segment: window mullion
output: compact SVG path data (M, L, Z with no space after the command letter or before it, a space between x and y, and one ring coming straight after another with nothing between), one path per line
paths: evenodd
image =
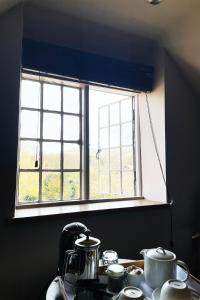
M83 156L82 154L83 162L83 166L82 170L83 176L83 181L82 179L83 185L82 189L83 191L83 199L88 200L89 200L89 184L90 180L89 175L89 158L90 154L89 143L89 86L87 85L84 90L83 109L83 129L84 133L83 144Z
M119 127L120 133L119 131L120 139L120 187L121 193L122 195L124 191L123 190L123 179L122 164L122 123L121 108L121 101L119 104Z
M111 129L110 122L110 105L108 105L108 150L109 148L108 155L108 163L109 171L108 169L109 175L109 193L111 193L111 183L112 185L111 178L111 160L110 155L111 157L110 152L110 127Z
M63 171L64 165L63 167L64 156L64 152L63 147L64 149L63 138L63 130L64 132L63 126L64 122L63 117L63 84L61 87L61 147L60 164L61 169L60 180L61 180L60 185L60 196L62 201L63 199L63 184L64 184L63 180L64 176Z
M43 82L41 82L40 93L40 98L41 96L40 102L41 100L40 118L40 135L39 146L40 151L39 160L39 198L39 202L42 202L42 176L43 158L43 146L42 142L43 136L43 110L42 112L43 106Z

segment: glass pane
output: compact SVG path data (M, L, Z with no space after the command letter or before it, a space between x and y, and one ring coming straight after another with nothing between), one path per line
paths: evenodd
M111 193L118 195L121 194L121 185L120 172L114 171L115 172L111 172Z
M108 107L106 106L107 107L103 107L99 108L99 117L100 127L104 127L108 126Z
M43 150L43 169L60 169L60 164L61 148L61 144L59 143L48 142L44 142L43 145L42 152Z
M43 172L42 175L42 200L45 201L60 200L60 173L58 172Z
M35 81L26 80L22 80L21 85L21 106L23 107L36 108L40 108L40 83Z
M99 164L100 172L107 172L109 169L109 151L107 150L101 150L99 153Z
M110 127L110 147L119 147L120 145L120 126L114 126Z
M99 175L99 190L98 188L100 195L101 193L101 197L103 197L102 193L103 194L108 194L109 192L109 173L108 171L106 172L100 172Z
M120 170L120 148L115 148L117 149L111 149L110 152L110 169L113 170Z
M134 196L134 177L133 172L123 172L122 178L123 186L123 194L126 194L130 196Z
M63 111L65 112L72 113L76 113L78 114L80 110L79 99L79 89L75 88L65 87L63 89Z
M121 128L122 134L121 132L122 136L122 145L131 145L132 143L133 136L133 132L132 123L130 122L131 123L123 124Z
M97 158L98 156L96 157L98 150L97 148L90 148L90 197L93 199L97 199L99 198L98 189L98 174L99 166L98 164L99 162Z
M123 147L122 150L122 169L125 170L133 170L133 147L131 146L129 147Z
M37 160L39 160L39 144L38 142L30 141L21 141L20 146L20 152L19 167L22 169L38 169L35 166L36 157L37 155Z
M63 196L64 200L80 199L80 173L78 172L71 172L69 173L64 173L64 181L63 192Z
M108 148L108 128L103 128L105 129L100 129L100 149L107 148Z
M119 103L115 103L115 104L110 105L110 125L117 124L119 124Z
M79 140L79 117L71 116L64 115L64 140Z
M19 197L19 202L31 202L38 201L39 187L39 173L37 172L20 172L19 175L19 192L18 199Z
M20 137L35 138L39 138L40 136L40 114L39 112L24 110L22 110L21 113L21 128Z
M132 101L131 97L126 100L123 100L121 103L121 121L123 122L132 121Z
M52 139L59 140L61 135L61 118L59 114L48 113L44 113L43 118L43 138L48 139Z
M64 143L64 169L79 169L80 167L80 149L79 145L75 144Z
M55 110L60 111L61 109L61 87L57 85L48 84L44 84L43 89L43 108L49 110Z

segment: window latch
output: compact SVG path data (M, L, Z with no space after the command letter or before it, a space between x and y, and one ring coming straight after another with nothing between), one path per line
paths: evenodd
M101 151L101 149L97 149L99 150L96 152L96 159L99 160L99 156Z

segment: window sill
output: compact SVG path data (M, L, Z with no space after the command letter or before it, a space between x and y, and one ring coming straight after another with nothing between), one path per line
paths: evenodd
M165 206L169 204L143 199L137 200L127 200L107 202L91 203L75 205L68 205L48 207L25 208L15 210L15 215L12 219L14 220L19 219L33 218L37 218L45 216L68 215L96 212L116 211L127 210L134 208L152 207L159 206Z

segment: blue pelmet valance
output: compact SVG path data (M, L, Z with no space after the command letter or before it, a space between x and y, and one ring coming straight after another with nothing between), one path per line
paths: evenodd
M93 82L101 84L108 85L145 92L152 90L153 80L153 67L124 61L91 53L82 52L82 51L38 41L27 39L23 39L22 66L24 68L73 78L83 81Z

